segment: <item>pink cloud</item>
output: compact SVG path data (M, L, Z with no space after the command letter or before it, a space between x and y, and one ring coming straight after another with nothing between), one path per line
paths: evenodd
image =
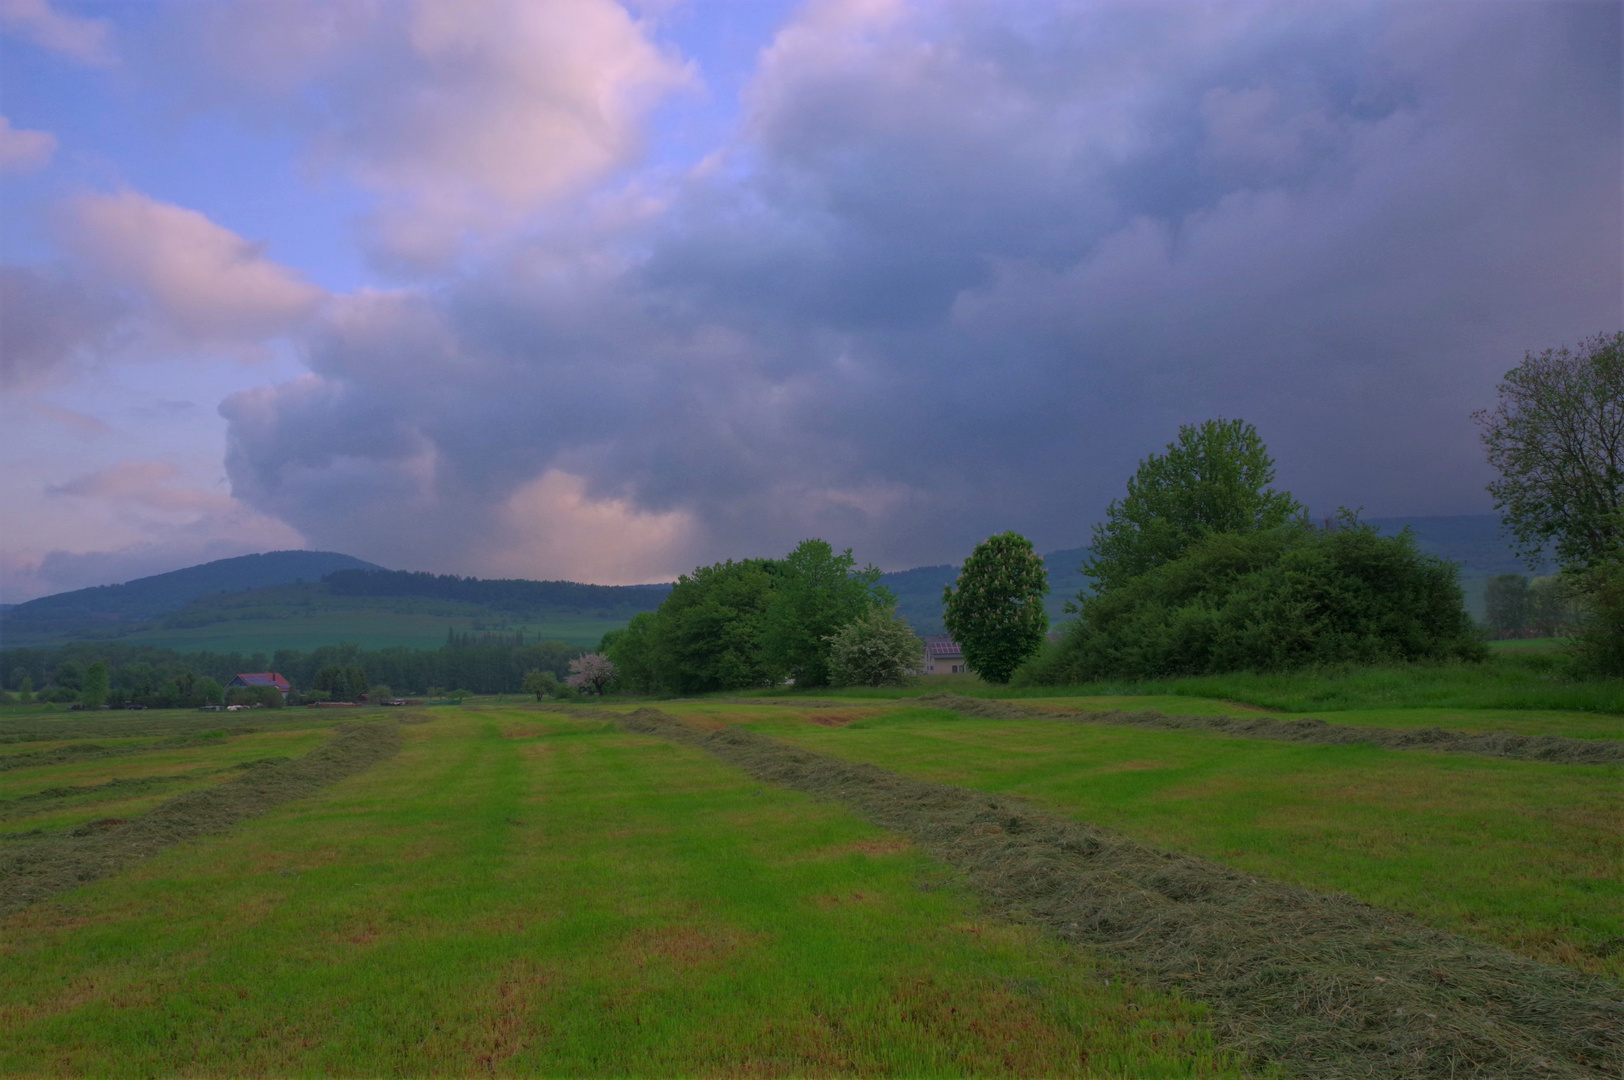
M151 302L169 327L188 339L207 341L251 341L286 332L302 323L322 300L323 292L288 269L265 257L260 246L213 222L200 213L126 190L117 194L85 196L68 201L60 210L61 233L65 246L94 273L117 286L133 290Z
M8 117L0 116L0 172L30 172L42 168L50 162L57 147L57 138L51 132L13 128Z
M316 159L341 169L383 198L368 225L370 238L386 258L405 265L435 266L453 256L466 233L505 229L548 202L577 193L638 154L644 117L662 97L696 79L689 66L651 41L648 28L612 0L423 0L394 4L263 0L225 6L203 13L194 46L221 96L291 121L305 131Z
M110 27L106 20L84 18L65 14L54 10L48 0L0 0L0 27L40 47L66 56L82 64L93 66L108 66L115 62L110 38Z

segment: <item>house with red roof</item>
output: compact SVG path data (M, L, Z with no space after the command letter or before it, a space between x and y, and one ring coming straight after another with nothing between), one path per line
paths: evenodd
M236 675L227 685L226 689L237 687L254 687L269 686L278 689L285 700L291 691L291 684L282 674L274 672L264 673L245 673Z

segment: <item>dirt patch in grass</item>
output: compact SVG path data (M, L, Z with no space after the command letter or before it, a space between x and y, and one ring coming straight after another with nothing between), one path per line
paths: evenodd
M618 950L630 965L641 968L654 961L681 970L687 970L722 961L739 951L750 939L751 935L730 931L714 932L697 926L685 925L672 925L636 931L623 940Z
M13 845L0 854L0 917L51 895L112 874L171 845L223 831L288 801L306 797L337 781L360 772L395 754L403 743L398 725L392 722L343 724L333 739L298 759L257 765L246 770L240 778L207 789L182 794L135 820L103 819L64 833L48 834Z
M1504 732L1473 734L1436 728L1398 729L1336 724L1313 718L1284 721L1263 717L1168 715L1153 710L1081 712L966 697L943 693L912 699L916 704L986 719L1060 719L1072 722L1171 730L1204 730L1234 736L1326 745L1369 744L1385 749L1430 750L1494 756L1561 764L1624 764L1624 741L1580 739L1549 735L1530 736Z
M703 735L668 714L645 708L618 718L625 729L700 747L755 777L849 805L879 825L910 837L932 855L959 869L991 908L1008 918L1036 923L1073 942L1091 946L1156 985L1180 990L1211 1004L1221 1029L1247 1051L1308 1077L1615 1077L1624 1073L1624 990L1616 982L1536 962L1355 900L1255 877L1212 862L1157 847L999 795L920 781L786 745L735 727Z

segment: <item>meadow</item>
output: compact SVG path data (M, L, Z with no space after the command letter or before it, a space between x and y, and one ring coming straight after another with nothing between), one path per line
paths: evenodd
M748 774L692 745L628 731L621 719L645 703L613 698L577 704L488 700L417 712L395 757L220 833L169 847L111 875L18 908L0 919L0 1073L39 1075L427 1075L481 1073L569 1075L971 1075L1230 1076L1290 1073L1239 1052L1203 1001L1142 979L1095 951L993 910L960 871L854 810ZM1327 746L1043 719L982 719L873 694L798 695L655 702L694 733L735 729L900 775L1012 798L1250 875L1355 900L1562 970L1594 976L1624 995L1624 769L1354 745ZM187 793L251 781L255 762L293 759L327 743L342 720L394 725L393 710L78 715L12 708L0 725L0 884L12 855L134 820ZM1336 710L1333 722L1624 740L1624 716L1590 711L1388 705ZM1021 696L1022 705L1258 716L1259 706L1198 694L1062 694ZM1600 1076L1581 1064L1550 1075Z
M986 918L958 885L916 850L838 808L757 783L693 750L622 732L601 719L495 706L430 711L431 723L402 726L404 749L373 769L219 836L171 848L116 875L26 907L0 922L0 1072L16 1075L388 1075L540 1072L553 1075L832 1074L1241 1076L1241 1063L1217 1044L1200 1006L1129 985L1108 969L1029 928ZM9 848L23 830L70 831L141 811L140 801L87 788L144 775L185 784L231 783L231 766L329 733L292 726L95 763L0 772ZM66 744L73 721L57 717L63 737L7 745L7 755ZM26 801L47 785L79 791L50 810Z

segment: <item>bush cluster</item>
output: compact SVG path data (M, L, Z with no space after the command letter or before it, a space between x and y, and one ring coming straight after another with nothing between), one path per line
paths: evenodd
M1111 678L1150 678L1247 670L1285 670L1324 663L1374 663L1481 658L1486 653L1464 608L1455 565L1421 552L1408 532L1390 537L1351 522L1339 531L1323 531L1301 523L1261 532L1213 534L1192 544L1184 554L1100 594L1083 598L1078 618L1068 625L1061 639L1020 672L1020 681L1048 685Z

